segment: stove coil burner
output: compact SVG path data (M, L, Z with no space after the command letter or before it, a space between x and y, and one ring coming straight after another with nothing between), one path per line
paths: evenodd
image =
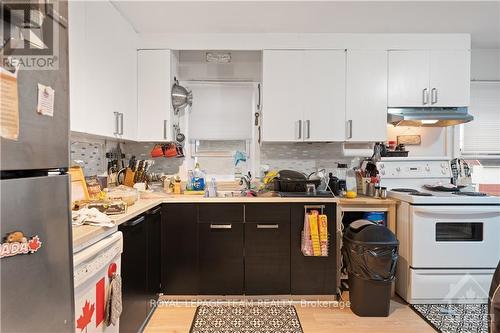
M434 195L430 193L420 192L413 192L409 193L409 195L418 196L423 196L427 197L434 196Z
M465 191L463 192L453 192L452 194L456 195L467 196L480 197L487 196L487 194L485 193L479 192L475 192Z
M404 188L393 188L395 189L391 189L391 191L407 193L417 193L418 191L414 189Z

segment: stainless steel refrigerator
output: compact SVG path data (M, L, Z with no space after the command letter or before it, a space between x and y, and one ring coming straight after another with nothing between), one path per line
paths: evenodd
M1 233L0 286L1 309L0 332L74 332L74 307L72 237L70 207L70 181L67 172L69 161L69 107L68 52L67 11L67 2L57 2L58 22L47 11L43 25L55 24L58 32L53 35L59 42L57 53L59 70L45 70L21 69L17 76L19 100L19 135L17 141L1 138L1 212L0 229ZM52 87L55 91L54 111L53 117L41 115L36 112L38 83Z

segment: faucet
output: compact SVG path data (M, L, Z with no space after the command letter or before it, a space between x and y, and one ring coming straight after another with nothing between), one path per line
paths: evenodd
M245 184L245 188L241 190L243 191L242 192L250 191L251 189L251 181L252 177L250 172L248 172L248 174L241 177L240 180L239 185L241 185Z

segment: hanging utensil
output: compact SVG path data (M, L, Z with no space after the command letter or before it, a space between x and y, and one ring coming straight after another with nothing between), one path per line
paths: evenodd
M180 125L176 124L174 125L175 137L175 138L177 142L181 143L185 140L185 136L180 130Z
M189 91L184 87L179 84L178 80L174 77L174 83L172 87L171 94L172 105L175 113L177 113L182 110L187 106L191 106L193 97L191 91Z

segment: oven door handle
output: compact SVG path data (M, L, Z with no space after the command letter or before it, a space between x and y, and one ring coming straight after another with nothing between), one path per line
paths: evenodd
M477 217L485 217L489 216L492 217L496 216L500 216L500 211L498 206L469 206L471 207L463 206L460 207L452 206L441 207L437 206L432 206L431 208L427 207L413 207L413 211L420 214L425 215L453 215L457 216L468 215L473 215Z

